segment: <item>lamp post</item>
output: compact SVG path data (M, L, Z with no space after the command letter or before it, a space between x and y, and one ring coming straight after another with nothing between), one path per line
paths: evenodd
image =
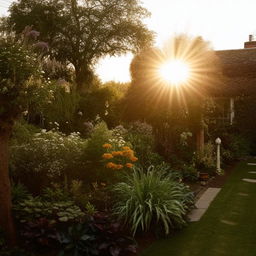
M219 138L218 137L215 141L215 142L217 145L217 172L220 173L221 172L220 163L220 151L221 139Z

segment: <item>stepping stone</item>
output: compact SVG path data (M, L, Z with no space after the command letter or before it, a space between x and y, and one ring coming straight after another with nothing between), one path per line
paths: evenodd
M247 163L247 165L254 166L256 166L256 163Z
M256 171L251 171L247 173L253 174L256 174Z
M206 211L208 209L194 209L189 213L188 217L190 222L195 222L200 220L203 215Z
M241 180L251 183L256 183L256 179L248 179L246 178Z
M225 224L234 226L238 224L236 223L231 221L225 220L221 220L221 222Z
M222 188L208 188L195 204L196 208L197 209L193 209L189 214L188 217L191 222L199 221L208 208L211 203L217 195L221 189Z
M249 196L249 194L245 193L238 193L238 195L243 196Z

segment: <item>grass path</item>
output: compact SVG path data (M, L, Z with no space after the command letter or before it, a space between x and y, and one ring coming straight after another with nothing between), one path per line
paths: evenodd
M141 256L256 256L256 184L242 181L243 178L247 178L256 179L256 174L247 172L256 171L256 166L248 166L245 162L237 165L223 188L199 222L191 223L184 229L178 232L173 236L156 242L145 251Z

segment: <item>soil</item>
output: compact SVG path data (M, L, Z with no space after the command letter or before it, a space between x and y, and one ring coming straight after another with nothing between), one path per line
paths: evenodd
M216 188L222 188L230 175L232 172L237 163L228 166L226 166L225 171L223 175L217 175L213 177L211 177L208 181L203 184L199 182L194 183L186 182L186 183L194 193L195 195L195 200L197 200L209 187ZM155 234L154 236L153 232L147 232L149 233L142 234L135 237L136 240L138 244L138 251L136 255L139 256L142 251L144 250L152 244L156 239Z

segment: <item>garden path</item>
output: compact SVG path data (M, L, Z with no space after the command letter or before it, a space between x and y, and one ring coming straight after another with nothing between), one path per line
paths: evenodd
M256 189L256 184L243 181L243 179L256 179L256 165L248 165L245 161L237 165L224 186L218 194L206 212L200 220L196 222L189 223L187 227L177 232L172 236L156 242L145 251L141 256L245 256L256 256L256 240L255 236L256 232L256 205L255 201Z
M195 205L196 208L192 210L188 216L188 217L191 222L198 221L199 221L204 214L207 210L211 203L217 195L221 189L219 188L208 188L198 200Z

